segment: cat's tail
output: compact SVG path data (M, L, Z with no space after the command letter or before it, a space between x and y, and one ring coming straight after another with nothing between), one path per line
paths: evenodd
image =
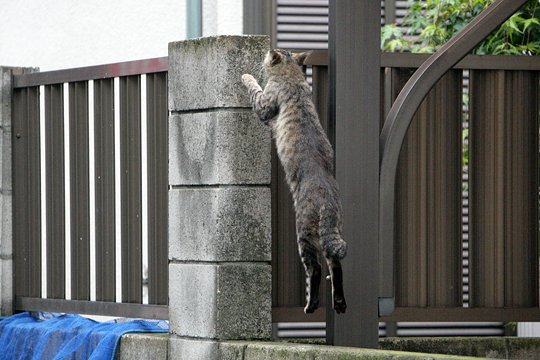
M338 225L339 219L338 211L334 209L322 207L320 211L319 234L321 245L326 257L335 260L341 260L346 256L347 250L347 243L342 238L340 229Z

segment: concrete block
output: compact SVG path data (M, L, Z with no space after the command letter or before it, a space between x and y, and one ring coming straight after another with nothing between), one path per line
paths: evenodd
M0 315L13 315L13 277L12 242L12 225L11 194L4 194L0 193Z
M540 359L540 339L536 337L531 338L515 337L504 337L506 344L506 353L500 355L504 355L511 359ZM486 353L486 357L488 357L489 353Z
M246 90L241 82L241 74L250 73L256 77L262 73L262 62L265 55L270 49L270 39L266 36L214 36L169 43L169 111L182 111L215 108L232 107L251 107Z
M146 360L150 359L154 360L167 360L168 350L169 334L132 333L130 334L126 334L121 337L116 356L116 360Z
M216 337L216 319L217 311L216 307L217 287L216 281L217 277L217 265L177 264L169 264L169 310L170 332L174 334L196 337Z
M223 111L174 115L169 118L169 185L214 184L270 184L271 172L271 161L270 152L271 136L269 127L262 124L250 109L245 111Z
M2 128L0 131L0 152L1 150L0 159L0 169L1 173L0 180L0 191L8 190L12 190L12 173L11 169L12 151L12 141L11 136L12 136L10 128Z
M265 187L227 187L225 188L183 188L169 190L169 259L187 261L271 261L271 198L270 189Z
M486 350L496 353L506 353L504 337L493 337L489 338L471 337L436 337L414 338L407 338L392 337L379 340L380 348L387 350L408 351L415 352L438 353L444 353L449 355L478 356L482 357L486 356Z
M13 260L5 258L0 258L0 314L3 316L9 316L13 314Z
M169 341L169 349L168 360L216 360L221 359L219 356L219 344L217 341L205 340L189 339L176 337L171 335ZM152 360L152 357L147 358Z
M242 360L269 360L273 359L294 360L301 360L305 359L314 360L353 360L372 359L411 360L416 359L420 360L451 359L474 359L469 357L445 355L419 353L356 348L333 346L310 345L302 344L282 343L276 342L272 343L256 342L249 342L245 348ZM232 343L233 347L239 345Z
M11 112L12 90L12 68L8 67L4 67L0 66L0 127L4 125L11 125Z
M271 325L272 321L271 315L272 301L272 282L271 265L261 263L259 264L230 264L218 266L218 283L217 312L218 336L222 339L270 339L272 331Z
M12 207L12 194L9 192L0 192L0 257L5 256L11 257L13 253L12 245L13 239L13 232L12 228L13 224Z
M271 337L271 265L262 263L254 264L247 263L211 264L174 264L169 264L169 306L170 332L176 335L194 338L220 339L266 339Z
M250 342L234 341L219 342L219 350L220 360L244 360L244 352Z

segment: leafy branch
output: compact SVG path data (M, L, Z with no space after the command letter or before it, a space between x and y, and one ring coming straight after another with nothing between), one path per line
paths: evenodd
M444 44L494 1L492 0L420 0L411 2L406 15L401 26L394 24L385 25L381 31L381 47L383 51L400 52L431 53ZM484 55L490 54L497 55L540 55L540 0L530 0L523 8L512 16L494 32L482 43L473 50L473 54Z

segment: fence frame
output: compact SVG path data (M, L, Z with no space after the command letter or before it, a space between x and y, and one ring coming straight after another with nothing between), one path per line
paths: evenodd
M166 229L167 217L167 163L161 164L167 148L167 113L166 109L168 57L157 58L78 68L62 70L13 75L13 163L22 165L14 167L13 173L14 193L14 225L13 229L14 243L14 309L18 311L47 311L101 315L168 319L167 292L167 231L156 231L158 226ZM161 139L156 146L151 142L148 160L150 164L148 175L153 170L159 170L159 174L149 180L149 216L155 219L159 218L159 224L149 224L149 233L156 235L153 240L149 235L149 276L159 276L162 284L158 280L149 279L149 301L154 304L141 304L141 299L135 294L142 290L141 274L133 279L138 284L132 283L123 275L123 301L131 301L140 303L117 303L111 300L114 295L114 278L112 285L96 284L97 298L105 301L89 301L88 289L72 293L72 298L81 300L65 300L63 257L58 255L50 245L51 239L58 231L63 234L63 197L59 203L61 218L58 224L51 222L47 228L48 236L48 270L58 269L61 278L57 279L55 273L48 273L48 295L56 298L41 298L41 250L41 226L40 222L41 216L39 132L39 86L45 86L46 94L55 89L61 90L64 83L68 83L73 90L81 81L87 90L89 80L99 81L101 91L102 81L110 81L117 76L121 79L138 78L142 74L152 75L151 86L147 86L147 95L156 90L156 97L149 101L147 110L152 112L147 119L159 116L163 121L156 121L148 126L151 135ZM70 151L72 159L66 159L73 164L77 156L85 156L84 150L80 155L76 153L79 149L75 147L74 136L85 136L85 125L80 123L79 117L88 117L88 109L84 108L89 100L83 87L81 96L70 95L70 125L77 127L70 131L71 143ZM73 183L70 189L65 189L62 179L55 181L52 173L47 173L47 183L57 192L72 191L72 196L87 193L87 186ZM61 121L56 121L59 127L54 129L63 140L63 104L51 104L50 111L56 111ZM72 278L72 289L73 281L82 288L89 288L88 272L83 270L80 279ZM88 175L82 167L89 164L80 161L77 167L71 166L71 176ZM72 221L82 221L83 233L88 214L73 212L76 206L72 206ZM132 228L140 236L139 223L133 224L122 220L123 233ZM98 100L108 101L107 106L127 106L128 102L113 105L110 98L113 93L110 82L107 93L109 98ZM60 164L59 174L64 175L63 162L56 157L50 159L48 167ZM96 233L96 247L100 246L103 254L115 250L103 245L97 238L102 233ZM66 256L89 256L89 249L83 246L76 255L72 252ZM142 250L139 245L134 249L129 250L123 240L123 250L141 254ZM50 144L63 153L63 143L59 148L58 141L51 138ZM64 239L61 235L56 242L62 254ZM129 138L127 134L121 136L122 144L126 145ZM114 187L114 181L109 178L104 186ZM46 96L46 98L62 100L62 95ZM110 125L114 118L108 115L105 126ZM135 287L127 297L128 286ZM150 186L160 185L161 189L150 189ZM123 257L123 267L128 256L127 252ZM136 101L132 106L140 107L140 101ZM76 275L76 267L72 265L72 274ZM103 148L112 150L109 138L109 144ZM100 255L96 248L96 262ZM140 171L130 176L141 176ZM72 245L74 240L73 233L77 229L72 229ZM88 104L94 107L98 99L94 98L94 104ZM122 159L122 166L126 165L126 159ZM96 136L98 131L103 131L95 126ZM126 192L121 198L130 197ZM22 93L31 94L23 98ZM156 109L160 105L165 111ZM132 112L137 112L139 108L133 108ZM121 117L130 114L125 111ZM155 161L159 155L162 161ZM54 256L60 260L53 262ZM49 288L57 282L57 287ZM27 122L33 120L33 126ZM165 85L165 92L161 89ZM114 248L114 236L112 242Z

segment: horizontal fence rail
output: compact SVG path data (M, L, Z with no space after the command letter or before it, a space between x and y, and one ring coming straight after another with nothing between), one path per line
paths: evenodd
M167 79L168 61L167 57L145 60L14 76L14 168L15 310L34 310L167 319L168 315L167 226Z
M540 321L538 298L538 140L540 64L536 58L513 56L467 56L442 78L428 94L414 117L399 158L396 191L396 229L394 234L396 254L396 311L390 316L381 317L381 321ZM299 261L294 257L275 250L273 254L274 281L295 281L287 286L274 286L274 321L321 322L326 317L323 309L311 316L302 313L304 280ZM381 108L384 115L399 91L415 69L425 61L426 55L414 54L384 53L381 57ZM327 98L319 95L327 89L327 78L313 76L313 95L324 126L330 135L334 122L347 119L326 119ZM274 235L275 249L285 248L295 242L293 225L277 221ZM305 60L315 74L325 74L328 62L327 51L316 51ZM463 227L462 212L468 211L469 238ZM469 158L468 168L463 166L462 160L466 153ZM462 137L466 132L468 136L464 144ZM277 213L291 211L278 208ZM276 206L290 206L284 202Z
M13 79L13 88L23 88L37 86L93 80L108 79L126 76L153 73L168 72L168 57L156 58L132 61L101 65L61 70L15 75Z

